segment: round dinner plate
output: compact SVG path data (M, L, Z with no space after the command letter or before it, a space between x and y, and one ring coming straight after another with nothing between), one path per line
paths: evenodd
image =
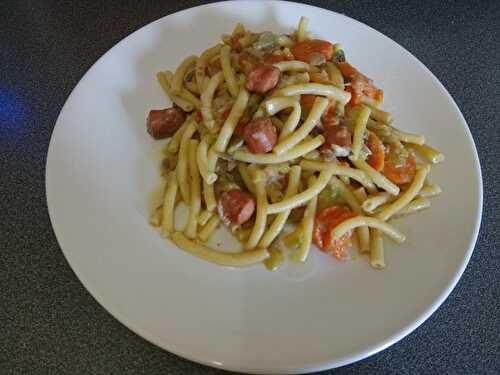
M476 149L467 125L455 103L442 85L422 63L395 42L373 29L346 16L318 8L294 3L239 1L204 5L164 17L131 34L106 53L85 75L70 95L60 114L51 139L46 168L47 202L54 230L66 258L81 281L102 306L129 328L152 343L181 356L211 366L253 373L292 373L321 370L354 362L382 350L410 333L434 312L455 286L471 255L479 229L482 206L482 181ZM174 69L185 56L199 53L218 42L222 33L230 33L237 21L253 30L292 31L302 14L309 18L309 30L322 39L342 42L349 61L374 80L385 92L385 108L393 113L396 126L407 131L424 134L429 143L443 151L447 161L432 168L431 179L443 188L443 193L432 200L431 209L394 222L407 236L407 241L398 247L386 240L386 269L378 271L371 269L365 256L342 263L314 248L305 266L289 265L271 273L260 265L245 269L223 268L191 256L160 236L157 230L149 225L149 195L159 183L159 150L164 143L153 140L146 132L145 121L149 109L168 107L170 103L155 80L155 73L160 70ZM233 246L229 237L219 236L216 242L224 247Z

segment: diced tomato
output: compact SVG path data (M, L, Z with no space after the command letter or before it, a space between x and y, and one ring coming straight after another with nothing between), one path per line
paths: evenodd
M380 89L378 89L373 97L376 101L380 103L383 102L384 98L384 91Z
M326 77L320 73L318 73L312 72L314 73L309 73L310 79L311 82L323 84L333 84L332 81L330 81L328 77Z
M355 105L359 104L363 95L365 95L374 99L380 103L383 99L383 90L378 89L373 83L373 81L364 75L355 68L350 63L345 62L343 63L339 63L338 66L342 73L344 77L350 80L350 85L346 86L345 90L351 93L352 97L349 103L351 105Z
M349 105L353 105L352 106L360 104L361 101L361 97L363 93L357 90L355 90L353 86L346 86L344 90L351 93L351 99L349 103Z
M322 250L329 253L340 260L347 260L347 250L350 243L351 233L346 233L338 239L334 239L332 233L335 227L344 221L356 216L357 215L348 209L341 207L334 206L323 209L316 214L313 235L313 242Z
M335 102L331 101L330 102L327 108L322 116L321 120L323 124L324 128L330 127L331 126L335 126L339 125L340 121L340 120L335 109Z
M363 89L363 94L374 99L376 102L381 103L383 102L384 95L384 91L374 86L372 81L370 80L369 79L369 84L365 86L364 91Z
M342 63L339 63L338 66L343 76L351 79L355 77L355 76L359 74L358 70L355 68L350 64L346 62Z
M379 90L369 81L368 80L369 84L366 84L366 81L363 81L364 87L362 91L364 95L374 98L375 96Z
M401 185L412 182L415 176L416 172L416 161L414 155L410 152L406 157L398 155L397 151L395 147L391 145L389 145L386 152L384 162L384 166L382 170L382 174L386 176L389 180L398 185ZM401 163L400 158L404 158Z
M371 152L371 153L367 158L367 163L375 169L375 170L380 171L384 168L384 164L385 152L384 147L382 141L378 138L376 134L371 131L368 136L367 145Z
M296 60L302 61L308 63L310 63L313 58L319 54L323 54L326 60L330 60L333 54L333 46L330 42L322 40L314 39L296 43L293 47L290 48L290 49Z
M283 55L274 54L266 53L263 58L264 63L267 64L273 64L288 60L287 56Z

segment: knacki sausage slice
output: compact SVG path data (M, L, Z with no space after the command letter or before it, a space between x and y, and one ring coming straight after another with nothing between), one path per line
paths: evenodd
M280 70L272 65L263 64L258 66L251 70L247 77L246 88L250 91L262 95L276 86L279 80L280 76Z
M224 222L230 222L234 224L242 224L249 220L255 211L255 200L252 195L249 194L238 189L231 190L222 192L219 198L218 207L218 213Z
M326 146L337 145L346 148L350 148L352 145L352 136L350 130L345 126L335 126L327 126L324 132L325 142Z
M250 152L258 154L266 153L272 150L277 141L277 132L276 128L269 117L261 117L251 121L245 126L243 135L246 145Z
M147 131L153 138L158 139L165 138L173 135L178 128L185 122L186 114L181 109L174 107L161 110L151 110L148 116L147 121Z

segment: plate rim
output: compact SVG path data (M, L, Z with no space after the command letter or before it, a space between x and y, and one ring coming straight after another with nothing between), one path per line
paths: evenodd
M88 77L90 71L112 51L123 43L131 36L170 16L189 12L196 9L247 3L256 3L251 0L230 0L198 5L165 15L140 27L117 42L102 55L88 68L70 93L60 111L53 128L46 157L45 176L46 203L53 231L60 249L71 269L86 290L99 304L108 313L128 329L147 341L162 349L188 360L215 368L238 372L257 373L284 373L293 374L326 370L349 365L369 357L388 348L410 334L426 321L444 302L457 285L465 270L471 258L476 246L481 224L483 211L483 182L481 166L476 145L468 124L453 97L441 82L420 60L404 47L394 40L370 26L347 15L317 6L282 0L269 0L263 3L267 5L273 3L282 4L286 6L311 8L315 11L328 12L347 18L351 22L359 24L398 47L415 63L425 70L429 76L447 95L450 102L462 121L461 125L473 149L473 160L477 177L475 181L477 192L476 200L477 212L471 239L467 247L467 251L462 261L445 288L433 302L425 308L413 322L400 329L398 332L379 341L368 348L334 360L316 361L312 363L305 363L300 367L278 367L271 369L255 367L245 368L225 364L212 359L203 358L179 349L175 343L161 343L156 336L137 326L121 312L105 304L105 299L95 290L88 286L92 285L71 261L61 245L63 235L59 231L53 204L51 205L49 156L54 147L54 135L57 127L62 125L60 119L78 88Z

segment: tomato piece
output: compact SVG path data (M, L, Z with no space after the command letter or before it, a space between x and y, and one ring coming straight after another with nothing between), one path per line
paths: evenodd
M352 96L349 105L355 105L359 104L363 95L365 95L374 99L379 102L382 102L383 98L383 90L378 89L373 83L373 81L363 74L350 64L346 62L342 63L339 63L338 66L344 77L348 78L350 81L350 85L345 88L345 90L350 92Z
M406 156L399 155L395 147L389 144L384 160L384 166L382 170L382 174L386 176L389 180L398 185L400 185L412 182L415 176L416 172L416 161L414 156L411 152ZM399 159L404 158L404 161Z
M384 96L384 91L380 89L379 88L373 97L376 101L380 103L383 102Z
M291 52L294 56L296 60L302 61L308 63L313 59L315 55L321 54L325 56L326 60L330 60L333 54L333 46L330 42L322 40L314 39L312 40L308 40L301 42L296 43L293 47L290 48Z
M273 64L288 60L287 56L283 55L272 54L270 53L266 53L263 58L264 63L267 64Z
M334 239L332 233L335 227L344 221L357 215L350 210L342 207L333 206L324 209L318 212L315 218L315 223L313 233L313 242L322 250L329 253L338 259L343 260L347 259L347 250L350 243L351 233L346 233L338 239Z
M342 62L344 63L340 63L337 65L341 72L343 76L344 76L351 79L355 77L355 76L359 74L358 70L353 66L350 64L346 62Z
M327 108L324 112L322 116L321 120L325 129L331 126L335 126L339 125L340 121L340 120L336 111L335 104L335 102L331 101L330 102Z
M313 72L314 73L309 73L310 79L311 82L323 84L333 84L328 77L326 77L323 75L322 74Z
M352 86L346 86L345 89L345 91L347 91L351 93L351 99L349 103L349 105L353 105L352 106L360 104L362 95L362 92L361 92L357 90Z
M367 143L367 147L370 149L371 153L367 158L367 163L375 169L375 170L380 171L384 168L385 150L382 142L375 133L369 132Z
M351 233L347 233L342 236L338 239L334 240L331 235L335 226L331 225L327 233L327 237L326 241L332 245L328 247L332 249L329 253L336 258L343 261L348 259L348 249L351 243Z
M300 103L302 107L303 110L310 110L312 107L317 96L316 95L308 94L302 94L300 98ZM327 107L324 112L323 117L328 115L329 116L337 116L335 105L334 101L330 99Z

